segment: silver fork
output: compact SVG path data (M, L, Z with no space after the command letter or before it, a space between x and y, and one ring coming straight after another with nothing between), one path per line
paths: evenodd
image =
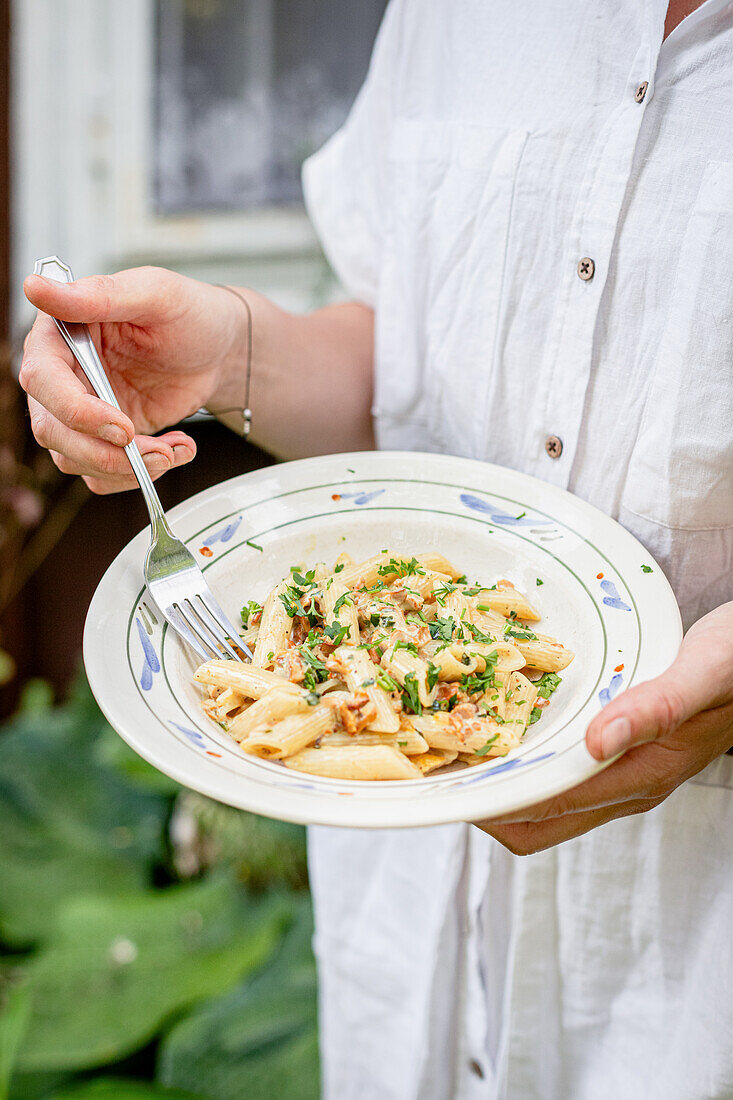
M197 563L183 542L174 535L169 526L153 483L135 441L124 447L144 498L151 522L151 541L145 558L144 575L147 590L153 602L170 625L204 660L227 657L242 661L242 652L252 659L252 654L212 594ZM120 408L86 324L67 322L52 318L98 397L114 407ZM36 260L33 272L64 283L73 281L72 270L55 255Z

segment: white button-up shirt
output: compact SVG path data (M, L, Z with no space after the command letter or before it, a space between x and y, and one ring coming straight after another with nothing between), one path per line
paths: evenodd
M733 4L708 0L662 41L667 0L548 0L531 6L512 0L391 0L368 77L346 125L304 168L307 204L327 254L348 292L376 309L375 417L379 446L450 452L512 466L570 490L618 518L660 560L675 589L686 624L733 597ZM322 994L324 1073L328 1100L432 1100L485 1098L699 1100L733 1096L733 950L729 919L733 906L733 758L725 756L647 815L620 820L546 853L518 861L484 835L466 826L394 833L312 832L311 849Z

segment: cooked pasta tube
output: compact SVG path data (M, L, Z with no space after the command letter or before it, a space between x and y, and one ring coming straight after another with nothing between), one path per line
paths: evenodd
M306 714L311 708L304 694L300 694L275 688L251 704L248 708L231 720L226 730L236 741L241 741L249 737L253 730L263 727L269 727L289 716L297 714Z
M229 715L240 708L245 703L245 697L240 693L231 688L225 688L215 697L205 702L204 707L206 713L216 721L222 722L226 720Z
M385 745L354 745L342 747L307 748L283 760L286 767L311 774L349 780L396 780L420 778L422 773L400 750Z
M508 671L494 670L494 686L487 689L479 701L479 709L491 712L489 716L495 716L503 720L506 712L506 693L512 673Z
M398 643L386 649L381 659L381 664L398 683L404 687L407 677L413 677L417 688L419 700L422 706L430 706L435 698L435 688L428 687L429 666L427 661L404 648L400 648Z
M428 750L428 745L425 739L415 729L407 730L400 728L397 734L382 734L375 732L364 732L353 734L337 731L325 735L319 743L323 746L341 746L354 744L367 745L388 745L398 749L409 756L422 753Z
M536 640L524 640L513 637L512 642L521 652L527 667L541 671L560 671L569 665L574 657L574 653L562 645L557 639L537 633Z
M204 663L194 672L194 679L201 683L212 684L224 688L232 688L248 698L258 699L273 687L306 695L305 691L276 673L240 661L220 659Z
M292 714L283 718L270 727L256 727L240 744L244 752L264 758L278 758L289 757L306 748L333 728L334 720L334 712L327 708L318 706L310 708L310 713Z
M259 625L255 625L248 628L241 633L240 637L245 644L251 649L256 645L260 630Z
M437 714L433 715L414 716L411 720L416 729L422 734L430 747L458 752L486 750L486 755L504 755L520 743L520 737L503 726L488 718L477 716L462 724L452 723L450 715Z
M528 725L531 713L537 699L538 689L527 677L518 672L512 672L510 676L506 696L506 702L504 718L507 725L513 724L516 734L523 735Z
M350 692L364 691L376 709L376 716L369 725L368 729L389 733L396 732L399 728L399 719L388 693L376 682L375 667L365 650L349 646L340 646L334 652L333 656L342 668L345 681Z
M432 600L434 595L434 590L436 585L443 585L447 582L450 582L451 578L449 574L432 571L426 569L424 573L412 575L405 580L410 589L418 594L425 600Z
M346 627L346 634L342 642L351 645L358 645L360 640L358 615L356 605L348 587L336 576L332 583L324 589L321 601L324 620L329 625L335 622L341 627Z
M496 658L494 668L498 671L513 671L524 667L526 662L521 652L517 646L504 642L498 641L492 644L476 642L456 644L450 647L453 652L462 649L476 660L476 666L479 672L483 672L486 666L486 659L495 654Z
M470 597L476 608L481 611L490 610L498 613L504 616L508 616L513 612L516 619L531 621L539 621L540 615L525 596L513 586L506 584L497 584L496 589L481 589L476 596Z
M464 575L460 571L444 556L438 553L430 552L426 552L415 555L421 566L430 571L445 574L455 581Z
M254 650L252 664L259 667L265 667L271 665L277 657L287 649L292 621L288 615L280 598L287 588L287 582L283 581L270 592L265 601L259 626L259 632Z
M420 770L423 775L428 774L436 770L453 762L456 758L458 754L453 751L448 751L431 749L418 755L412 757L412 761Z
M346 564L343 570L333 576L334 583L337 579L349 589L360 587L369 587L380 581L384 581L397 575L396 571L390 570L388 564L392 559L400 560L389 551L385 551L361 562Z
M438 678L440 682L456 682L463 676L475 671L479 663L479 659L469 653L465 646L458 644L452 644L438 651L430 658L432 662L439 670ZM481 665L485 665L483 659Z

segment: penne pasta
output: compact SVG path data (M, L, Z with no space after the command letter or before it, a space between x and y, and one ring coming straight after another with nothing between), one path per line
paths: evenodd
M199 667L194 674L194 679L202 683L215 685L224 688L233 688L247 698L258 699L273 687L286 690L307 694L295 684L291 684L276 673L239 661L222 659L207 662Z
M227 732L236 740L240 742L245 739L257 728L268 727L289 716L307 713L311 708L305 695L277 688L273 688L234 718L227 726Z
M356 605L348 587L336 576L332 584L323 591L322 606L324 621L328 624L336 623L340 627L345 627L346 633L343 642L350 645L358 645L360 640L359 621Z
M265 601L259 626L259 631L254 651L252 664L261 667L267 667L273 664L275 659L287 649L291 621L280 598L285 592L287 584L284 580L273 589Z
M380 744L398 748L407 756L411 756L422 753L428 750L427 742L415 729L405 730L401 728L397 734L381 734L376 732L368 731L351 735L346 733L336 732L326 734L321 740L321 746L341 746L353 744L378 745Z
M537 699L538 689L527 677L517 672L511 672L507 689L504 716L504 720L507 725L513 724L515 728L514 732L523 735L530 720L531 713Z
M474 606L479 610L490 610L505 616L512 614L515 619L530 621L540 621L540 615L523 594L512 585L505 582L498 582L495 589L481 589L476 596L470 597L474 602Z
M376 715L369 725L370 729L388 733L399 730L399 720L390 696L377 682L374 665L365 651L354 647L341 646L334 652L334 656L343 669L344 678L350 692L363 691L375 707Z
M344 747L322 748L307 748L284 760L285 766L315 775L351 780L398 780L420 778L422 773L402 752L390 746L353 745Z
M283 718L270 727L256 727L241 743L241 748L247 753L265 758L281 758L294 755L319 739L333 727L335 721L333 711L320 707L310 708L310 713L292 714Z
M428 774L454 761L459 754L456 752L433 749L431 749L412 757L412 761L420 770L423 775Z
M428 686L428 680L430 673L430 667L428 661L418 656L406 648L398 648L399 642L385 650L380 663L403 688L409 677L413 678L421 705L426 707L431 705L435 695L433 687ZM436 682L438 674L436 670Z
M261 603L252 599L243 606L244 638L253 650L252 663L221 659L204 662L193 676L202 686L202 708L248 754L272 760L291 769L344 780L385 781L420 778L450 764L473 766L493 756L504 756L520 744L528 728L540 719L574 654L555 638L532 630L540 613L510 581L501 580L492 588L469 583L449 559L433 551L407 555L385 550L359 562L342 552L332 564L296 565ZM528 668L542 674L534 683L524 674Z

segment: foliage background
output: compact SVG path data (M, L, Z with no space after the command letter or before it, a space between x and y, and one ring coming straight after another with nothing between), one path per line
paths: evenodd
M315 1100L319 1093L315 973L303 829L226 808L180 787L138 758L106 724L82 678L63 706L53 706L47 686L38 681L27 684L19 714L3 729L0 767L0 1100L137 1100L155 1097L272 1100L298 1095L299 1100Z

